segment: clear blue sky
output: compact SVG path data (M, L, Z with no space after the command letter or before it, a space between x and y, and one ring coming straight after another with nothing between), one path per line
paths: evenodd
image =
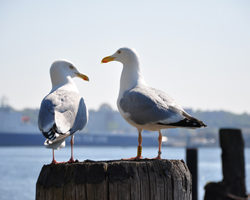
M111 104L115 109L119 86L119 82L122 66L118 63L100 64L102 58L113 53L120 47L125 46L135 48L140 55L143 73L148 84L169 94L185 107L204 110L226 110L239 113L244 112L250 113L250 1L246 0L231 1L227 0L191 1L156 1L134 1L130 0L124 1L113 0L109 1L42 0L18 1L0 0L0 65L1 69L0 90L0 96L8 96L9 104L18 109L27 107L38 108L42 99L51 89L49 70L51 64L54 60L63 58L72 61L80 71L88 75L90 79L89 83L80 80L76 80L77 85L89 108L97 108L104 102Z

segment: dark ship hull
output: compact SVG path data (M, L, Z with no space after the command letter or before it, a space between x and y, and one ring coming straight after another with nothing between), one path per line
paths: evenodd
M104 135L87 133L87 134L80 133L76 133L75 141L75 145L92 146L98 145L99 146L135 146L138 144L137 139L137 135L128 135L130 136L122 135ZM45 140L45 138L40 134L42 133L33 133L35 134L29 133L30 134L24 133L0 133L0 146L42 146ZM151 137L147 136L143 137L143 146L158 146L157 135ZM69 143L69 138L67 138L66 143Z

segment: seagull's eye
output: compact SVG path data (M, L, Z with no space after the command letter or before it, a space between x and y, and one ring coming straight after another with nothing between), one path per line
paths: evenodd
M72 65L69 66L70 69L74 69L74 66Z
M119 50L116 52L119 54L122 52Z

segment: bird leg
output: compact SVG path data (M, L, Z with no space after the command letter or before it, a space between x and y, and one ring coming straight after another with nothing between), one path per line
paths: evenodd
M73 157L73 151L74 139L74 135L71 136L71 142L70 140L71 146L71 157L69 161L67 162L70 163L74 163L75 161Z
M162 151L161 153L162 138L162 134L160 130L159 129L158 143L159 147L158 145L158 156L152 159L161 159L161 155Z
M142 135L141 134L142 130L140 129L138 129L138 144L137 151L137 155L138 156L127 159L122 159L125 160L139 160L143 158L141 155L142 153Z
M138 144L137 153L137 157L135 158L142 159L142 155L141 157L142 151L142 139L141 132L142 132L140 129L138 136Z
M51 164L57 164L58 163L55 159L54 153L54 149L52 149L52 156L53 158Z

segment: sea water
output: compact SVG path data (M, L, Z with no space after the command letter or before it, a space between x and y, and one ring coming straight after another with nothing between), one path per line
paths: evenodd
M0 200L31 200L35 199L35 193L36 181L39 175L41 169L44 164L49 164L52 159L52 151L43 147L0 147ZM220 159L221 152L219 148L200 148L198 153L199 157L199 183L199 199L202 200L204 196L204 187L207 182L214 181L219 181L222 179L221 158ZM75 147L74 150L75 158L81 161L88 159L93 160L109 160L127 158L135 156L137 149L136 147ZM185 160L185 148L177 148L163 147L162 158L171 159L181 159ZM54 152L57 161L67 161L70 157L70 148L68 147ZM250 192L250 149L246 149L245 152L246 171L247 177L246 181L247 185L247 191ZM147 147L143 147L143 156L150 158L155 157L157 153L157 148Z

